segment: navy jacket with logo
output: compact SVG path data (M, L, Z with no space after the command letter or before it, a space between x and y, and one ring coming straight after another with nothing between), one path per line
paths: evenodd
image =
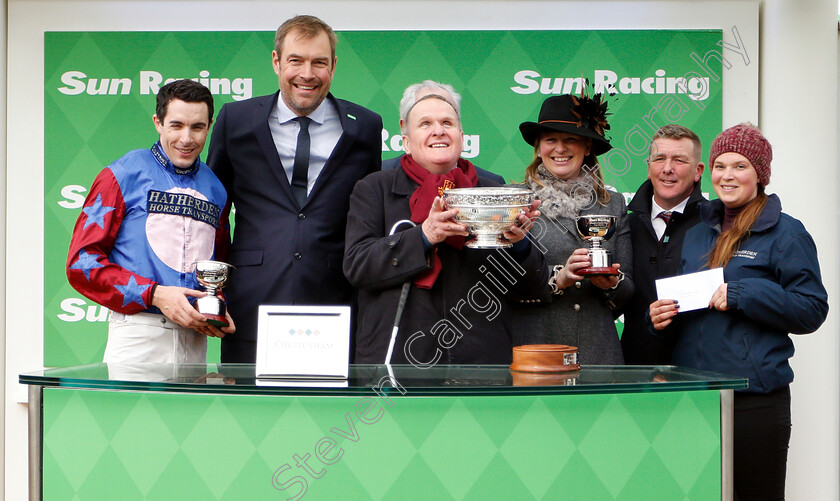
M787 385L793 380L793 372L788 361L795 351L789 334L807 334L819 328L828 314L827 293L822 284L815 243L801 222L781 212L781 203L777 195L770 195L764 209L724 270L724 279L727 285L728 311L704 309L678 314L674 323L662 332L677 335L674 353L674 364L749 378L748 392L766 393ZM706 270L708 257L719 235L724 209L722 202L715 200L701 206L702 223L688 231L683 247L680 274Z

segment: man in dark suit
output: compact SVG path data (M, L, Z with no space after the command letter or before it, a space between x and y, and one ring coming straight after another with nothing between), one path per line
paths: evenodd
M641 185L628 206L633 254L633 277L636 289L632 302L625 311L625 323L621 341L625 362L630 365L663 365L671 363L672 344L668 341L652 336L645 326L645 316L650 304L657 299L655 279L677 275L685 232L700 221L699 204L706 200L700 192L700 181L705 166L701 161L702 147L699 137L686 127L670 124L662 127L655 133L648 160L648 179Z
M415 102L424 96L431 94L436 94L448 98L449 102L453 103L456 111L460 115L460 110L461 96L454 89L451 85L437 82L431 80L427 80L420 83L414 84L408 87L404 92L402 102ZM505 180L502 176L476 166L476 170L480 176L494 181L502 185L506 184ZM382 170L390 170L398 168L402 159L406 154L400 156L382 161ZM401 105L400 112L400 125L401 133L405 134L405 127L408 110ZM412 99L407 99L413 95Z
M234 239L226 258L235 268L229 286L225 288L230 313L237 323L237 333L222 341L221 361L227 363L256 361L257 307L262 304L353 304L355 293L342 274L345 229L350 195L356 181L381 167L381 117L366 108L333 97L329 92L336 65L335 49L336 36L327 24L314 16L296 16L278 27L272 58L280 89L278 93L224 105L217 118L209 147L208 163L226 187L235 212Z

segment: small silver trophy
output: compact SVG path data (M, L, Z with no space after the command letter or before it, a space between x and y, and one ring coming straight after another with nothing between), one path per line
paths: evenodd
M615 231L617 217L612 215L584 215L576 218L576 226L579 233L589 245L589 255L591 266L577 271L579 275L595 276L600 275L618 275L619 271L612 267L612 260L609 250L602 248L602 242L611 238Z
M469 227L468 232L476 237L465 244L468 248L484 249L509 248L513 244L503 237L503 233L516 223L519 215L524 213L529 209L535 193L530 188L505 187L476 187L449 189L444 191L443 198L447 208L455 208L459 210L454 220Z
M234 268L227 263L209 260L195 261L195 273L197 281L203 286L209 295L197 299L196 304L198 311L207 318L208 323L220 327L224 327L229 325L226 319L226 305L223 299L218 295L229 278L230 271Z

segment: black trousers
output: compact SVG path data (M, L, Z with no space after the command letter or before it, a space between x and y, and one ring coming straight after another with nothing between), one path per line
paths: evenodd
M784 500L785 492L786 462L791 431L790 392L789 385L766 394L735 392L734 401L734 477L735 497L736 501L758 501Z

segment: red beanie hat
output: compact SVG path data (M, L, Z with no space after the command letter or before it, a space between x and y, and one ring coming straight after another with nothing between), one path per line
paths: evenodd
M711 146L709 162L709 169L713 168L715 159L723 153L734 152L742 155L747 158L756 170L759 182L763 187L769 184L771 172L772 148L770 144L762 134L759 129L749 123L745 122L732 127L719 134Z

